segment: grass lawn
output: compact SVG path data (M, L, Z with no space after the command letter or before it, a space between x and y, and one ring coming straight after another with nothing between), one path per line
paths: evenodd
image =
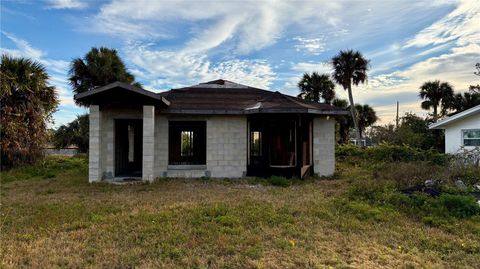
M178 268L192 267L197 268L359 268L480 268L480 220L478 216L452 220L443 225L432 225L421 219L387 205L381 205L349 198L349 188L355 182L370 177L368 170L346 163L339 163L337 176L331 179L296 181L288 187L271 186L262 180L247 179L237 180L181 180L159 180L152 184L117 185L101 184L88 184L86 159L81 157L66 158L50 157L36 166L2 172L1 184L1 248L0 259L3 267L66 268L102 267L111 268L148 268L155 267Z

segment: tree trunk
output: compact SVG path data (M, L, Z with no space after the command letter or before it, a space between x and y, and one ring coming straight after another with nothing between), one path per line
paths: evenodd
M361 143L361 136L360 131L358 125L358 120L352 94L351 83L348 86L348 92L350 105L352 117L354 124L355 134L356 132L357 145L361 145L358 143Z
M437 110L437 106L434 106L433 109L434 110L433 113L433 121L436 122L438 118L437 112L438 114Z

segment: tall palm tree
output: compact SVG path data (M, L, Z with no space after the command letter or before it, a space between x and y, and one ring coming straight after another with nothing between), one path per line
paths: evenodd
M361 140L361 134L359 128L357 115L355 109L353 97L352 92L352 84L356 86L361 83L365 83L367 80L367 73L369 66L369 60L365 59L363 55L359 51L348 50L346 51L340 51L338 55L334 56L331 61L334 70L333 75L334 81L341 85L344 89L348 91L351 113L353 119L356 136L357 140Z
M438 111L439 107L441 110L441 114L445 115L450 107L451 107L454 99L453 88L448 82L441 82L438 80L425 82L420 88L419 97L424 100L421 104L422 109L429 110L433 107L433 121L437 121L439 115Z
M336 95L334 91L335 85L330 79L329 75L325 74L320 75L316 71L311 74L305 73L300 81L299 80L298 86L300 90L298 97L311 101L316 102L320 102L320 98L322 98L324 102L330 104Z
M5 54L1 56L0 65L0 118L1 116L0 133L1 163L2 167L9 167L26 163L31 163L41 156L42 148L46 142L47 136L47 124L51 119L52 114L58 105L58 101L55 88L48 84L49 76L44 66L39 63L26 58L18 58L9 56Z
M140 84L135 82L134 76L128 72L126 66L118 55L116 50L103 47L97 48L93 47L83 58L77 58L72 60L69 73L70 75L69 80L75 94L77 94L117 81L128 83L137 86L141 86ZM80 102L76 101L77 105L85 105Z

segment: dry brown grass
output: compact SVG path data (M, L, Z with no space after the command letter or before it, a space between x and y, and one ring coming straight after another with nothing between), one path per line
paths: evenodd
M480 268L480 246L478 234L463 230L455 231L431 227L393 210L379 209L365 204L345 210L339 201L345 201L345 192L349 183L341 175L335 180L308 181L285 188L254 184L247 180L232 181L222 180L161 180L152 184L142 184L119 186L86 183L86 168L82 166L65 169L48 179L34 178L1 183L1 259L3 267L63 268L150 268L154 267L177 268L330 268ZM465 223L458 221L459 228Z

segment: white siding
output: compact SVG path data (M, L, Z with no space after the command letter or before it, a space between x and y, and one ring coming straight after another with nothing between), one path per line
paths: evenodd
M453 122L445 127L445 149L446 153L454 153L458 151L463 144L462 134L462 130L469 129L480 129L480 114L476 114L472 115L463 119ZM467 149L474 147L466 147Z

